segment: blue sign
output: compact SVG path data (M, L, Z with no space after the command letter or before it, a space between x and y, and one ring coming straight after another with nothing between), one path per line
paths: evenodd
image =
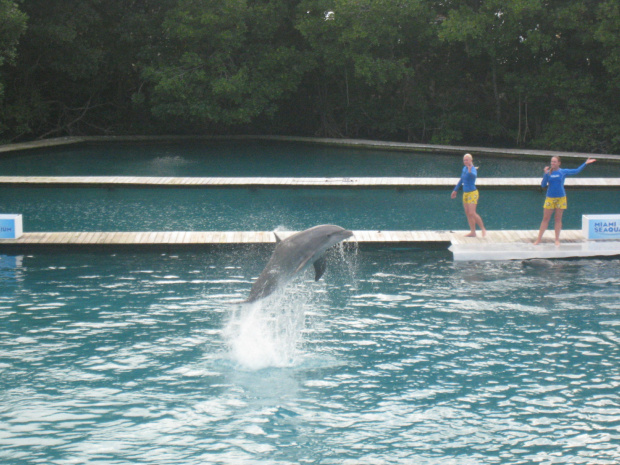
M0 239L14 239L19 238L23 234L22 219L22 214L0 214Z
M0 219L0 238L16 238L16 233L15 220L11 219Z

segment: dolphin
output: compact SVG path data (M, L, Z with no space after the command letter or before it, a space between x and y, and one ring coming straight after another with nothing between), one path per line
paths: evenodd
M276 235L277 245L267 265L253 284L248 298L245 302L251 303L268 296L279 288L284 286L298 273L304 270L308 265L313 264L315 269L315 281L318 281L325 271L326 265L324 254L330 247L352 236L352 232L336 225L319 225L303 231L298 232L283 240Z
M522 261L522 265L525 267L537 268L542 269L551 268L557 266L552 261L545 259L539 259L533 258L535 259L527 259Z

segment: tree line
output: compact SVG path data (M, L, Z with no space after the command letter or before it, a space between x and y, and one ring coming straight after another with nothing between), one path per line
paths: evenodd
M616 0L0 0L0 141L5 142L71 135L172 134L270 134L381 139L424 143L499 146L610 153L620 153L620 3Z

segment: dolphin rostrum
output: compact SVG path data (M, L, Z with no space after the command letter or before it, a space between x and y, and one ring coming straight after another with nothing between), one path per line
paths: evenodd
M332 246L339 242L352 236L352 232L336 225L319 225L303 231L298 232L283 240L276 235L277 245L267 265L252 286L247 302L254 302L270 295L280 287L284 286L296 274L302 271L312 263L315 269L315 281L318 281L325 271L326 267L324 253Z

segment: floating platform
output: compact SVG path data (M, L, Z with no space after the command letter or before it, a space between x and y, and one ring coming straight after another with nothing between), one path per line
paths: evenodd
M427 189L438 188L453 189L459 178L411 177L261 177L142 177L120 176L0 176L0 185L32 187L155 187L186 188L247 188L251 189L264 188L338 188L353 189L357 188L392 189ZM541 178L517 177L513 178L482 178L477 180L477 185L482 188L499 189L540 189ZM620 178L580 178L566 178L565 185L572 188L597 189L620 189Z
M453 254L455 261L490 261L513 260L548 259L614 256L620 256L620 241L586 241L575 243L563 243L556 247L553 243L543 243L536 246L530 243L462 244L452 245L448 248Z
M486 238L468 238L461 235L456 235L452 238L449 250L453 253L454 261L487 261L570 258L612 256L620 256L620 241L588 241L581 230L563 230L561 234L561 244L557 247L554 242L554 232L550 230L546 231L541 244L535 246L533 242L539 231L531 230L529 231L488 231Z
M533 242L537 235L537 230L488 231L486 237L465 238L466 231L354 231L354 237L345 241L374 246L430 248L448 249L453 253L455 261L522 260L537 258L551 259L562 258L620 256L620 241L587 241L581 230L566 230L562 232L562 245L554 246L553 231L547 231L540 245L534 247ZM0 239L0 251L29 251L47 249L111 249L122 248L141 249L156 248L179 249L191 247L232 246L275 244L276 240L274 232L260 231L156 231L152 232L27 232L17 239ZM278 236L284 238L294 233L293 231L277 231Z

